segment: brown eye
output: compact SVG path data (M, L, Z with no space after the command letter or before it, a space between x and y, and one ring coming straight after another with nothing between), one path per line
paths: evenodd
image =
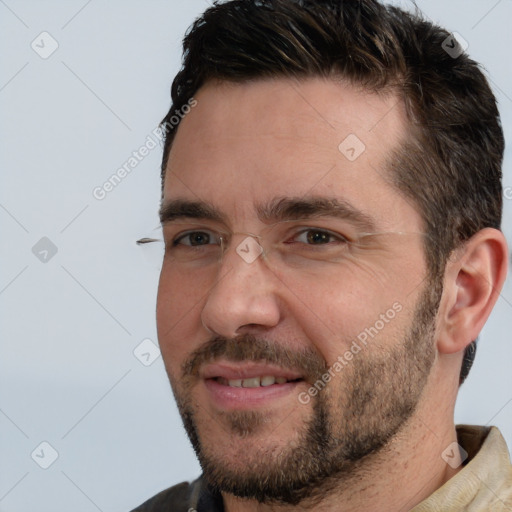
M211 238L210 233L197 231L198 232L190 232L183 235L179 237L173 242L173 246L181 245L190 246L197 246L206 245L210 244Z
M339 242L343 243L347 241L347 239L341 235L338 235L329 231L318 229L307 229L298 234L296 238L296 241L310 245L326 245L333 242Z
M311 230L307 232L307 239L309 243L314 244L324 244L329 242L332 236L328 233L321 231L315 231Z

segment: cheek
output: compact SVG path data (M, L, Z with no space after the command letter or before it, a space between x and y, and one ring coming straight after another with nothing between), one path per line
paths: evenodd
M156 315L158 338L163 358L168 371L175 375L184 359L194 348L194 340L198 338L198 332L201 328L200 316L201 298L204 294L204 290L200 290L196 287L186 284L190 281L163 267L158 289Z
M290 313L298 322L300 329L330 365L352 348L353 341L360 341L361 351L372 346L387 346L396 343L397 332L401 331L405 315L406 305L414 301L415 295L411 293L410 279L396 269L385 270L374 265L358 263L352 265L343 272L332 272L329 277L312 281L309 286L300 286L296 283L293 292L294 299L289 302Z

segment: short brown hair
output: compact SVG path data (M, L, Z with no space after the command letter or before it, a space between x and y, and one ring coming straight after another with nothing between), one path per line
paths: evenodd
M175 129L166 130L175 111L181 109L205 83L214 79L240 83L255 79L290 77L300 79L319 76L341 78L375 92L392 91L404 101L411 126L411 135L389 161L390 177L395 186L415 203L425 223L425 249L432 282L441 287L446 261L451 252L484 227L500 228L502 205L501 170L504 147L504 139L495 98L479 66L464 53L457 55L446 51L446 41L451 48L457 43L446 30L422 18L419 12L410 13L374 0L233 0L223 3L217 2L195 21L185 37L183 65L172 85L172 107L161 123L166 133L162 164L162 185ZM459 382L464 381L472 364L476 346L475 340L466 349Z

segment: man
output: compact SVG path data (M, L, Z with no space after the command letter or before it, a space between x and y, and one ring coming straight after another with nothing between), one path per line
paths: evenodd
M162 125L167 130L162 167L163 191L161 218L166 248L158 295L157 320L161 351L183 421L203 469L202 478L164 491L135 510L139 511L460 511L512 511L512 471L505 443L497 428L454 426L453 414L457 391L472 365L476 339L496 301L506 275L507 247L500 228L503 137L495 100L479 67L462 52L448 32L416 16L371 0L235 0L213 6L192 26L184 41L184 63L172 86L173 104Z

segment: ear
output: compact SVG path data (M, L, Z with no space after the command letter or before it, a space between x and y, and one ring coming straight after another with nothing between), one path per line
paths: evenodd
M462 351L471 341L476 339L489 316L496 302L506 277L508 262L507 243L502 232L492 228L486 228L478 232L465 243L461 248L456 250L448 260L445 271L443 295L440 306L439 331L437 346L440 353L450 354Z

